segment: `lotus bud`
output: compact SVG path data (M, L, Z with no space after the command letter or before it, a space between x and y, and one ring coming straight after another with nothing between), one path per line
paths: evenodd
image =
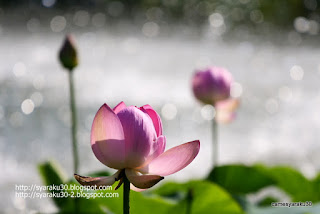
M77 52L76 49L73 38L71 35L67 35L65 39L64 43L59 52L59 57L60 61L63 66L64 67L70 71L72 71L78 64Z
M192 86L193 92L196 98L200 101L205 104L209 104L214 105L218 102L229 98L230 96L230 90L233 79L231 73L224 68L216 67L210 67L210 68L203 70L196 71L193 77L192 82Z

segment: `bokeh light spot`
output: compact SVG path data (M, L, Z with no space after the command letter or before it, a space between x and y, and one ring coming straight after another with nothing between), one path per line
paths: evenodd
M26 67L24 63L22 62L17 62L13 67L13 72L16 77L21 77L25 75L26 73Z
M294 22L294 26L297 32L302 33L304 33L308 31L309 29L309 22L306 18L302 17L299 17L295 18Z
M34 111L34 107L35 107L34 103L31 99L27 99L23 101L21 105L21 109L23 113L27 115L32 113Z
M312 10L316 10L317 8L317 0L304 0L304 4L307 9Z
M80 27L84 27L88 25L90 18L90 16L88 12L83 10L80 10L76 12L73 18L73 20L74 24Z
M102 27L104 26L106 22L106 18L105 14L101 13L97 13L92 16L92 21L91 19L93 26L98 27Z
M27 28L29 32L37 32L39 29L41 25L40 26L40 22L39 19L33 18L31 18L27 23Z
M298 66L299 65L294 65L290 70L290 75L293 80L302 80L304 75L304 71L303 71L302 67Z
M216 113L215 108L211 105L206 105L202 107L201 110L201 115L203 119L207 120L211 120L215 117Z
M154 37L158 35L159 33L160 28L158 24L154 22L148 22L143 25L142 30L143 34L148 37Z
M177 113L177 109L175 105L170 103L165 104L162 108L161 111L162 116L167 120L172 120L176 117Z
M214 13L210 15L209 18L209 22L211 26L217 28L222 26L223 24L224 26L224 20L223 16L219 13Z
M107 9L109 15L113 17L117 17L121 15L123 13L124 7L123 3L122 3L119 1L112 1L114 2L110 2Z
M264 21L264 17L261 11L259 10L254 10L250 12L250 17L251 21L258 24L258 23L262 23Z
M54 5L56 2L56 0L42 0L42 4L44 7L48 7L49 8L53 6L54 6Z
M60 32L64 30L66 26L67 22L65 18L62 16L56 16L53 18L52 19L50 23L51 30L54 32Z
M30 97L30 98L33 102L36 107L41 106L43 102L43 95L39 92L34 92Z
M279 105L277 100L273 98L271 98L267 100L265 104L266 111L271 114L276 114L274 113L278 112Z

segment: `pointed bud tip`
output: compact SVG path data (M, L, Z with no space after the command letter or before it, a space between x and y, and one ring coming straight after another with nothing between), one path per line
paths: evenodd
M72 70L78 65L78 61L76 48L74 42L73 36L71 35L67 35L63 44L59 52L59 57L60 61L63 66L64 67L71 71Z

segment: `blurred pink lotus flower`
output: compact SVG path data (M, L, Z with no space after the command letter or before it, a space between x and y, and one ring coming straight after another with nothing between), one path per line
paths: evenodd
M197 99L205 104L209 104L213 105L217 102L226 99L230 97L230 90L233 79L231 73L224 68L216 67L211 67L202 71L200 70L195 73L193 77L192 84L194 94Z
M216 107L215 105L216 113L216 121L220 123L228 123L234 120L236 116L235 110L239 107L240 103L239 99L228 99L226 100L217 102Z
M198 153L200 148L200 143L198 140L179 145L164 152L166 143L166 139L162 134L162 123L159 115L154 111L150 105L145 105L139 108L132 106L127 106L122 102L112 109L106 104L102 105L96 114L93 123L91 133L91 143L92 149L97 159L106 166L119 170L114 175L105 177L99 177L95 178L82 176L75 174L75 177L81 185L113 185L115 181L120 180L118 188L121 184L124 176L126 176L131 184L131 189L138 191L152 187L166 176L181 170L191 163Z
M196 98L200 101L205 104L213 105L216 110L216 121L222 123L227 123L232 121L235 117L235 111L239 104L239 100L231 98L230 97L231 86L233 82L233 78L231 74L227 69L213 66L208 68L204 70L200 70L196 71L193 77L192 82L192 86L193 92Z

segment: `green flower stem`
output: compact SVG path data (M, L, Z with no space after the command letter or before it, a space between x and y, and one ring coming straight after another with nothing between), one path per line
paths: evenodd
M216 120L215 117L212 121L212 132L213 148L213 167L215 168L218 164L218 132L217 128L218 130L218 125Z
M76 109L75 96L73 78L73 70L71 70L67 73L69 73L69 81L70 99L71 118L71 123L72 139L73 157L73 159L74 173L78 173L79 161L77 145L77 136L76 138L77 130L77 124Z
M79 203L79 198L75 198L74 203L74 207L75 205L73 212L74 214L78 214L79 212L79 205L78 207Z
M191 214L192 209L193 195L193 190L194 189L190 188L187 193L186 200L187 205L186 210L186 214Z
M129 214L130 212L129 200L130 194L130 182L127 178L125 174L123 180L124 181L123 184L123 214Z

